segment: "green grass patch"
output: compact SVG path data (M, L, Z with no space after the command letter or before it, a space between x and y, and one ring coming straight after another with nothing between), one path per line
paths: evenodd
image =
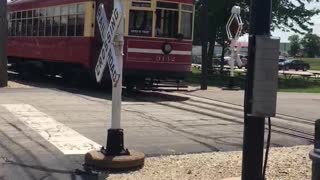
M289 79L279 78L279 91L284 92L293 92L310 93L320 93L320 80L316 80L312 78L308 79L303 79L298 77L296 78Z
M285 79L282 75L279 79L279 92L290 92L311 93L320 93L320 80L316 80L312 78L308 79L304 79L301 77L295 77L291 79ZM208 84L209 86L218 87L226 87L228 84L229 77L226 75L222 75L217 72L213 73L209 73ZM201 82L201 73L198 69L194 68L193 67L192 73L186 80L187 82L195 84L200 84ZM243 89L245 88L245 76L242 76L238 74L236 74L235 80L235 84Z
M209 86L218 87L226 87L228 84L229 78L226 74L222 75L218 73L220 72L212 72L210 74L209 72L208 83ZM201 71L195 68L192 69L192 74L185 80L188 82L194 84L200 84L201 82L202 77L201 75ZM236 73L235 79L234 81L236 86L241 87L243 90L245 86L245 77L240 75Z
M320 59L314 58L302 58L303 61L310 64L310 69L313 70L320 70Z

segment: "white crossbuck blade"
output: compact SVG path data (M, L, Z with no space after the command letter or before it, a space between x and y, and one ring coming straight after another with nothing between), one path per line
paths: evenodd
M119 72L119 67L116 56L115 51L114 44L114 39L120 23L122 16L122 8L120 3L115 3L114 9L113 12L110 23L107 19L105 12L104 5L100 3L97 13L97 20L100 32L101 32L101 37L103 42L103 46L98 59L95 70L96 78L97 82L101 82L107 64L108 64L111 78L114 86L117 86L119 80L121 75Z
M231 47L231 54L229 62L228 62L231 67L231 75L233 78L234 74L234 67L235 61L239 67L242 67L242 62L240 58L240 51L241 47L240 43L238 44L237 45L240 36L243 29L243 23L240 15L241 13L241 8L238 6L234 6L232 9L231 13L231 17L229 19L227 23L226 30L228 38L231 42L230 49ZM237 28L234 36L232 33L231 30L232 29L231 26L234 21L235 21L237 25Z

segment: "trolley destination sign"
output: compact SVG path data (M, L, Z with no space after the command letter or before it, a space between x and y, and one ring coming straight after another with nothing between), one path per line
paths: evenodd
M101 37L103 42L103 46L100 53L95 70L96 78L97 82L101 82L106 66L108 65L110 73L110 76L112 80L114 86L117 86L119 80L121 75L119 72L119 68L115 52L114 41L115 36L117 31L122 17L122 13L121 4L119 3L115 3L115 4L112 16L110 22L107 19L105 11L104 6L103 4L100 4L96 15L99 28L99 29L101 33Z

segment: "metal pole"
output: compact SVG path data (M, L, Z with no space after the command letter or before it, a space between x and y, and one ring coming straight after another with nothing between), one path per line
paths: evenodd
M231 54L230 69L229 85L229 88L233 88L234 86L234 75L235 65L235 61L234 56L235 58L235 53L234 48L235 50L235 42L236 40L234 39L232 40L231 41Z
M319 180L320 178L320 170L319 172L320 166L320 120L317 120L315 124L315 137L314 146L314 150L311 151L309 155L312 161L312 180Z
M258 117L254 117L250 116L252 110L253 88L254 73L255 61L255 41L257 35L270 35L271 18L272 6L272 0L251 0L250 10L251 14L250 21L249 52L249 56L247 77L247 81L245 95L245 111L244 130L243 153L242 176L242 180L262 180L263 159L264 137L265 122L265 118Z
M7 35L7 1L3 0L1 0L0 3L0 87L6 87L8 82L7 63L6 49Z
M122 94L122 89L123 69L123 58L124 32L124 18L122 18L114 41L115 42L116 58L119 64L119 71L120 75L119 82L117 86L113 86L112 93L112 120L111 129L121 129L121 123L120 125L121 117L121 104L122 98L121 100ZM121 0L114 0L115 4L117 2L115 1L121 2L122 6L123 1Z
M107 147L107 152L105 152L109 155L123 155L128 154L128 151L124 149L124 138L123 129L121 129L121 113L122 91L123 68L123 54L124 36L125 18L123 14L123 18L121 20L114 42L115 44L116 58L118 62L119 66L119 70L120 76L118 84L115 86L113 86L112 93L112 116L111 129L108 130ZM114 0L114 5L117 2L121 3L122 7L122 13L124 13L124 1L122 0Z
M202 68L201 66L202 71L201 88L201 90L207 90L208 82L208 42L208 0L202 0L202 7L201 9L202 13L201 20L202 18L201 29L200 33L201 31L202 51Z

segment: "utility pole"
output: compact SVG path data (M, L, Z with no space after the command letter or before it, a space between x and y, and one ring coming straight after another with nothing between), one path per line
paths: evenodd
M201 90L207 90L208 82L208 0L202 0L201 17L201 31L202 51L202 65L201 67L202 71L201 86Z
M251 0L250 11L251 15L250 20L249 47L249 56L247 77L247 81L245 95L245 109L244 132L243 153L242 176L242 180L262 180L263 160L264 137L265 121L265 117L258 117L252 116L253 106L253 100L255 65L257 61L256 56L256 38L261 35L270 36L271 15L272 9L272 0Z
M0 3L0 88L2 87L6 87L8 82L7 65L6 47L7 37L7 1L3 0L1 0Z

